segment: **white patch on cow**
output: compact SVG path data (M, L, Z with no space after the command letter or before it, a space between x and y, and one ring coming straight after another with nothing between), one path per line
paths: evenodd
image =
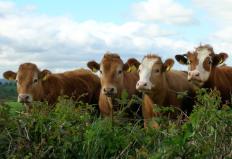
M210 73L210 72L204 69L203 65L206 58L209 57L210 53L210 52L207 48L203 48L197 51L198 55L197 57L199 61L199 63L196 67L196 70L199 71L200 75L201 76L199 76L202 81L207 81L209 77Z
M150 81L152 72L153 65L159 60L157 59L152 58L148 59L150 58L145 58L142 62L140 66L139 67L139 78L140 78L138 82L139 83L145 83L147 84L146 88L149 89L151 89L153 86L152 82Z

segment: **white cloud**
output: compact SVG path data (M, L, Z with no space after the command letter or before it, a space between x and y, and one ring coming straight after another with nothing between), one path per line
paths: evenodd
M157 21L170 24L191 24L195 21L193 17L193 11L185 7L173 0L143 0L145 1L135 3L132 8L133 8L133 15L134 15L136 19L143 21Z
M10 2L4 2L0 1L0 75L7 70L16 70L19 64L26 62L31 62L35 63L41 68L47 68L55 72L73 69L80 67L86 67L86 62L93 59L100 60L106 51L118 52L125 60L130 57L135 57L141 59L144 54L151 52L157 53L164 58L173 57L175 53L180 53L188 50L195 45L192 43L175 37L176 33L170 30L164 30L159 25L151 23L148 24L140 21L136 21L126 22L122 24L116 24L112 22L98 22L94 20L88 20L80 22L68 17L55 17L36 13L35 6L28 5L21 8ZM191 18L191 13L172 1L165 1L168 3L175 4L174 7L170 6L167 10L170 10L170 13L166 13L164 20L168 20L173 18L173 22L182 23L190 20L182 20ZM171 11L176 12L171 18ZM176 19L173 16L180 17Z
M211 21L212 25L210 26L216 28L214 32L209 35L208 39L211 45L215 48L216 52L220 52L224 51L229 53L231 59L232 57L232 44L231 46L232 40L232 26L231 28L232 22L232 1L230 0L203 0L205 1L199 0L193 0L194 4L198 6L204 13L206 13L207 18Z
M232 21L232 1L230 0L193 0L194 3L202 9L202 10L207 12L208 14L208 18L210 18L216 22L216 25L220 25L220 22L224 21L222 22L224 23L223 26L226 22L227 24L230 23L231 25Z

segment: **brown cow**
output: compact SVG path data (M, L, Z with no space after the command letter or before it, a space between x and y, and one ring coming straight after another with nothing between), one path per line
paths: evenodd
M209 45L198 46L193 52L188 52L187 54L181 55L176 55L175 57L178 62L185 65L188 65L188 80L191 81L199 87L202 88L206 88L215 89L219 90L221 94L222 100L225 103L231 100L232 86L232 67L226 66L227 65L220 66L228 57L227 53L223 53L215 54L213 48Z
M90 71L82 69L61 73L53 74L48 70L40 71L36 65L31 63L25 63L20 65L17 73L12 71L8 71L3 74L4 78L10 80L16 80L17 86L18 98L18 102L30 104L33 101L48 101L49 104L52 105L56 102L58 97L62 95L68 96L76 100L78 99L84 102L91 104L97 104L98 98L100 91L100 81L99 77L95 75Z
M156 104L162 106L173 106L181 109L184 111L190 112L192 110L193 102L193 97L191 97L194 93L194 87L188 82L187 77L187 73L182 71L169 71L172 66L173 66L174 62L172 59L168 59L163 63L160 57L155 55L148 55L143 58L141 65L135 64L139 62L133 61L138 69L140 79L137 83L136 88L144 93L143 104L142 108L144 120L144 127L147 127L148 122L152 121L151 126L155 128L160 127L156 122L151 119L158 114L154 113L153 109L153 105ZM187 91L189 96L182 99L178 98L178 94ZM132 60L130 64L133 64Z
M87 66L92 70L99 70L100 72L101 90L99 100L99 105L101 114L104 116L112 117L113 108L113 104L115 104L115 100L113 99L121 97L121 93L122 93L124 89L128 94L130 98L133 94L137 94L136 87L135 88L137 80L138 82L139 77L137 73L135 72L128 72L129 67L129 63L128 62L124 64L119 55L111 53L107 52L104 56L100 64L94 61L92 61L88 62Z

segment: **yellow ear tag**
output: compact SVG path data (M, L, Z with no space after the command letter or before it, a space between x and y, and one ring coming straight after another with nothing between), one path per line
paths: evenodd
M170 71L172 67L172 66L169 65L166 69L166 71Z
M98 69L94 68L91 70L95 73L98 71L96 70Z
M219 63L220 64L222 64L224 62L222 58Z
M47 80L47 75L45 75L42 80L44 81Z
M136 72L137 70L137 68L133 65L134 66L130 66L127 71L128 72Z

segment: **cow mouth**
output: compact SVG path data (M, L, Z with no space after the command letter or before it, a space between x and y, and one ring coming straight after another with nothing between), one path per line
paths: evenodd
M33 102L29 101L19 101L19 103L26 104L31 104Z
M114 93L104 93L104 95L106 95L108 97L113 97L117 95Z
M148 93L152 91L149 89L141 88L139 89L138 90L138 91L144 93Z
M202 80L198 79L194 79L190 80L191 83L199 87L201 87L204 83Z

